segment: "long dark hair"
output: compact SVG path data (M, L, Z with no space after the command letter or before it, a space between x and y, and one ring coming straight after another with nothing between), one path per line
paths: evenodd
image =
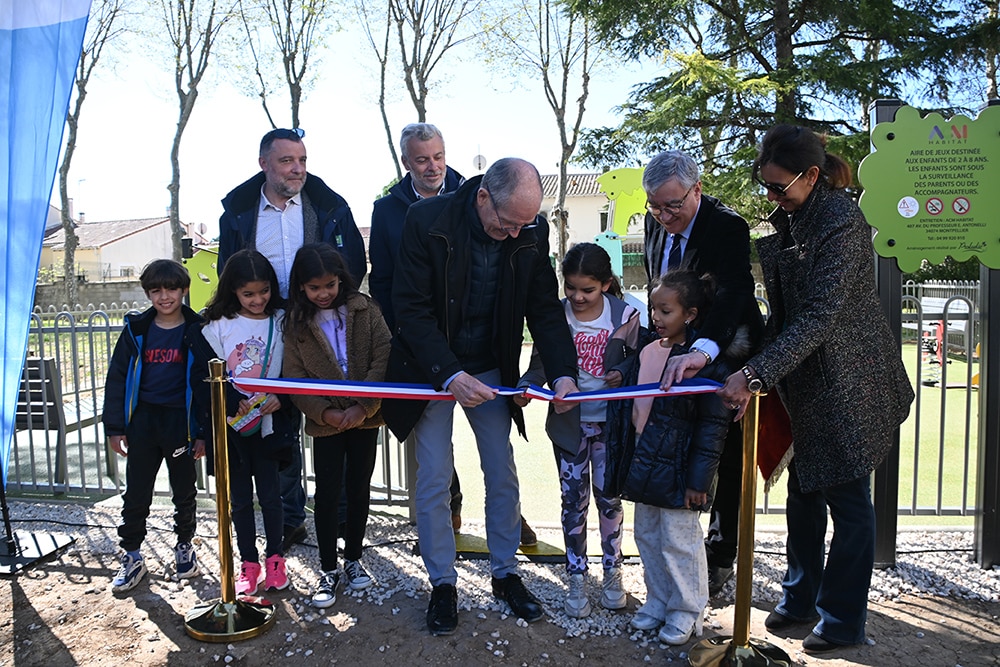
M826 151L827 138L801 126L782 124L773 127L767 131L760 145L758 155L753 164L752 173L754 179L759 180L760 169L767 164L774 164L793 174L807 171L810 167L815 166L819 168L821 178L835 189L844 189L852 185L852 172L850 166L840 157Z
M256 250L244 249L231 255L224 266L215 293L205 307L205 318L210 321L226 318L234 318L242 308L236 293L250 282L263 281L270 284L270 296L264 312L269 316L284 306L275 270L265 256Z
M567 252L561 266L563 276L580 275L590 277L603 284L609 281L611 283L607 292L621 299L623 295L621 286L613 271L610 257L605 249L595 243L583 242L573 245Z
M679 305L686 310L697 308L698 313L689 326L698 329L705 318L714 300L716 291L716 281L710 273L699 274L695 271L683 268L670 269L658 279L654 280L651 289L662 287L674 290L676 294Z
M305 244L296 253L290 274L289 285L289 306L285 321L285 335L296 335L305 330L314 317L318 309L309 299L304 290L303 285L311 280L328 275L336 275L339 280L338 294L331 305L334 309L343 305L352 294L358 293L357 285L348 268L345 258L329 243Z

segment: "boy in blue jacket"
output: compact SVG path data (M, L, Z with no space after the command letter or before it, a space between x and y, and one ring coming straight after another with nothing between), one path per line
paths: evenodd
M205 446L192 407L192 356L189 352L190 336L202 318L182 302L190 287L190 277L183 265L173 260L161 259L150 262L140 277L140 284L153 305L143 313L126 315L124 328L115 346L107 377L102 422L112 450L126 458L126 488L123 494L122 524L117 528L122 549L121 568L111 584L115 593L130 591L148 572L139 549L144 538L155 482L161 463L166 460L174 507L176 579L198 575L199 569L191 541L195 532L196 488L195 460L204 455Z

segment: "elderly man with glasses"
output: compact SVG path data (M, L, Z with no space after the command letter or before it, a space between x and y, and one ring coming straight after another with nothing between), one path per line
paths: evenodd
M754 351L759 347L763 331L763 321L754 296L754 282L751 271L749 227L744 219L717 199L703 194L697 163L682 151L666 151L654 157L644 171L643 184L647 199L644 235L644 263L650 283L670 269L679 267L712 274L717 282L716 299L688 354L670 358L665 370L662 385L664 389L684 377L691 377L727 348L742 326ZM709 595L717 595L732 575L736 555L742 467L742 433L737 423L729 431L719 467L719 478L706 543L708 563Z
M408 209L395 270L392 297L396 323L387 375L390 382L427 383L451 393L455 400L382 400L383 415L395 435L402 439L413 431L418 465L415 498L419 548L433 588L427 615L427 627L434 636L452 634L457 627L456 547L449 506L449 489L453 466L452 430L455 402L462 406L474 432L485 481L486 529L494 596L508 604L515 615L531 623L543 617L543 608L518 577L516 553L520 539L520 509L518 481L509 437L512 419L524 435L524 417L510 397L498 396L496 386L516 387L525 321L557 398L576 392L576 352L558 295L557 280L549 258L548 225L538 214L543 194L537 170L524 160L505 158L492 165L484 176L472 178L454 192L415 202ZM572 404L561 403L556 411L567 411Z
M222 201L224 211L219 221L220 239L217 272L221 272L226 261L235 252L242 249L256 249L268 258L276 272L282 297L287 299L290 269L297 250L304 244L323 242L331 243L344 257L352 275L359 284L366 274L367 263L363 239L346 201L315 175L307 173L303 129L272 129L261 138L259 153L260 172L230 191ZM279 473L284 517L283 552L306 538L305 511L306 496L301 477L302 467L301 448L295 446L291 463Z

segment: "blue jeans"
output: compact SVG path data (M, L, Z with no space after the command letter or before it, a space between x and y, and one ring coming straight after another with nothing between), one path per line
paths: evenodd
M786 547L788 566L783 582L783 599L774 609L783 615L798 620L807 620L819 615L820 620L812 632L830 642L840 644L856 644L864 641L868 594L874 561L875 516L870 494L870 476L866 475L851 482L807 493L801 492L794 459L789 469L787 515L788 538ZM828 556L825 552L825 537L828 507L834 528Z
M454 564L456 549L450 504L454 461L453 447L451 442L455 402L448 400L431 400L413 431L416 444L417 474L415 494L416 514L420 551L432 585L457 583L457 574ZM520 540L520 508L518 483L510 438L511 417L506 397L499 397L465 411L475 435L485 482L485 511L487 542L490 553L490 565L493 576L501 579L517 569L516 553ZM499 369L475 375L482 382L492 385L500 384Z

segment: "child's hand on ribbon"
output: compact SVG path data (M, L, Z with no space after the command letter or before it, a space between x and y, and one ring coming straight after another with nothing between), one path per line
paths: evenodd
M571 402L567 402L560 400L569 394L580 392L574 380L568 377L564 377L559 379L553 388L556 392L553 398L554 404L554 409L557 414L565 413L572 409L576 404Z

